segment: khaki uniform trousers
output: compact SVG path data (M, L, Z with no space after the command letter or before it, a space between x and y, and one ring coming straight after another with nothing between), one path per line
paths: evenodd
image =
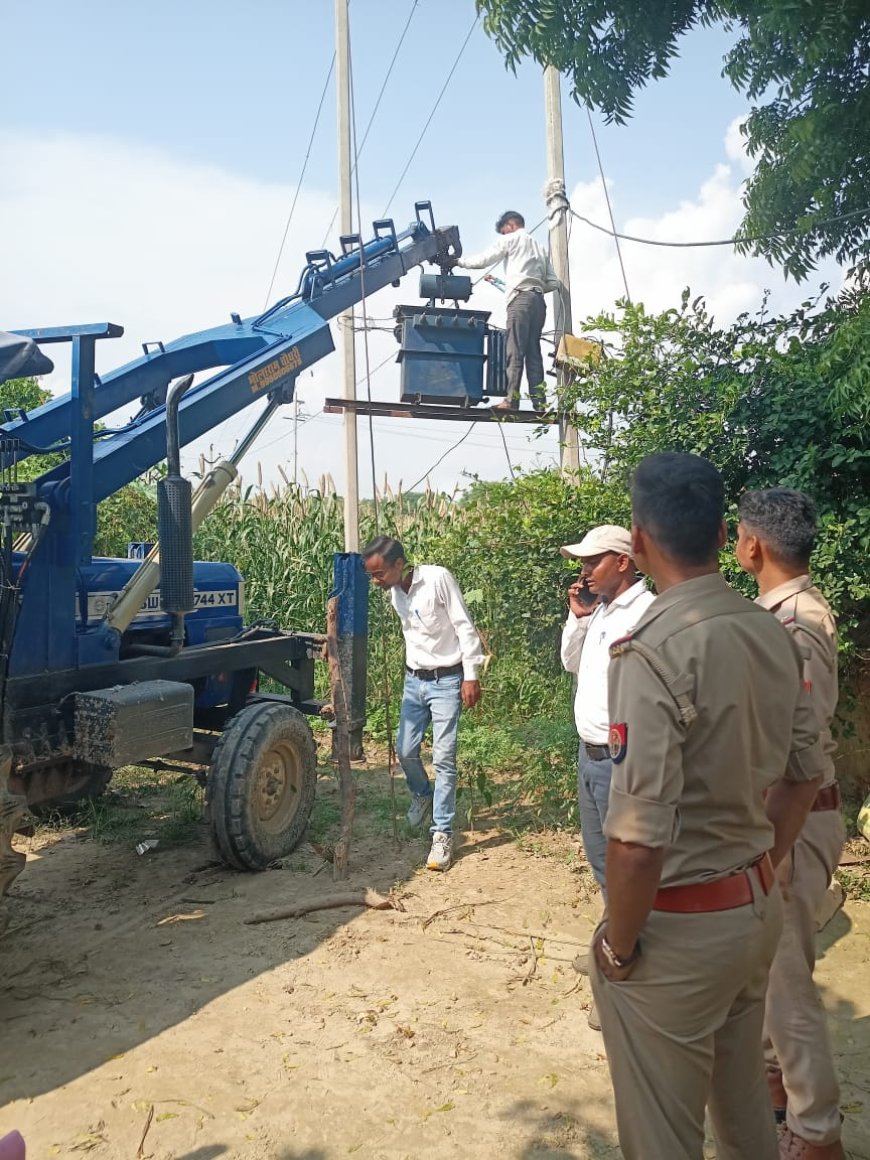
M753 903L732 910L695 914L652 911L641 934L642 956L629 980L612 984L600 973L590 953L590 977L611 1073L620 1146L625 1160L703 1160L705 1107L709 1104L717 1146L717 1160L778 1160L776 1131L767 1091L761 1042L767 979L782 926L782 901L776 884L765 898L754 875L749 875L755 895Z
M839 1088L834 1068L825 1012L813 979L815 960L816 916L844 847L845 827L839 810L810 812L793 852L791 868L785 861L779 875L784 899L784 925L781 940L771 968L765 1018L765 1055L768 1066L780 1066L787 1095L787 1124L794 1134L815 1145L831 1144L840 1139Z

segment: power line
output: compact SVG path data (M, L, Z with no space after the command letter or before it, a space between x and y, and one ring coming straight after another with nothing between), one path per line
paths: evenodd
M434 464L412 485L405 490L413 492L419 484L425 480L429 474L437 468L443 460L465 440L474 428L474 424L471 422L463 436L444 452Z
M287 437L287 433L283 432L273 439L266 443L259 446L257 450L261 453L270 447L281 441ZM295 421L297 430L309 422L319 417L317 412ZM251 449L256 446L256 442Z
M355 151L354 172L359 156L361 155L397 59L405 39L413 17L419 4L419 0L413 0L412 8L397 44L361 140L359 146ZM337 206L325 233L321 248L325 248L338 214Z
M569 204L568 209L571 215L597 231L617 239L651 246L671 248L696 248L726 246L734 246L740 244L775 240L788 237L806 235L814 230L839 223L856 217L870 216L870 207L814 222L810 228L806 229L795 228L768 234L737 236L725 239L682 242L658 240L625 234L605 227L576 212Z
M385 218L400 187L412 163L422 141L446 91L468 43L481 17L476 16L460 48L430 113L418 137L417 141L381 216Z
M510 456L502 424L498 423L499 432L501 436L507 461L509 472L513 482L515 479L515 475Z
M616 227L611 200L606 180L591 111L587 109L587 115L604 193L615 244L616 251L623 280L626 298L630 304L631 299L625 267L620 246L619 237L616 231ZM568 223L570 240L570 234L571 218Z
M284 249L310 157L311 151L327 92L334 68L336 57L333 53L320 98L299 177L278 252L264 304L264 310L268 308Z

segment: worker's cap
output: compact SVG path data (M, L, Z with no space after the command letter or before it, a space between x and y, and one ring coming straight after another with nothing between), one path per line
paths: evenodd
M603 525L592 529L578 543L566 545L560 548L561 555L569 559L580 559L592 557L608 552L623 554L633 557L630 533L621 526L611 525Z

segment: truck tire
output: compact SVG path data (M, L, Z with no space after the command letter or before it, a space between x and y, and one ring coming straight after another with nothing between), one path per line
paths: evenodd
M262 870L291 852L303 837L314 802L316 783L316 748L312 732L302 713L287 704L261 703L248 706L229 721L214 751L207 791L210 827L219 856L230 866L242 870Z

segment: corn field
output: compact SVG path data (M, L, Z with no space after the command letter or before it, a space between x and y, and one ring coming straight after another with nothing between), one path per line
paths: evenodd
M333 554L344 551L343 503L330 476L321 477L316 486L284 480L281 486L235 484L197 534L195 548L197 559L233 562L245 576L247 619L270 618L290 630L325 631L326 602L332 583ZM380 533L401 539L413 558L453 516L455 506L445 497L429 491L421 497L408 497L385 486L376 504L364 501L361 508L360 537L362 544Z
M475 482L466 492L450 496L430 491L408 494L383 486L375 501L362 501L360 515L360 542L384 533L402 541L409 561L443 564L456 575L491 659L482 679L484 697L478 710L463 719L464 779L481 793L492 768L510 768L528 801L546 802L550 813L567 818L574 804L573 733L570 684L559 663L559 636L565 613L566 587L573 574L557 552L560 544L576 541L582 528L623 518L626 497L589 478L570 484L553 472L539 471L502 483ZM233 563L245 579L246 620L269 619L290 630L325 631L327 601L332 584L333 556L344 549L343 502L331 477L295 483L283 475L279 485L236 481L195 535L195 558ZM376 737L385 738L388 721L395 727L402 685L404 650L399 623L385 594L374 588L370 592L368 728ZM151 481L143 481L119 494L102 518L99 551L124 555L127 539L151 539L156 515ZM318 666L318 695L327 696L326 666Z

